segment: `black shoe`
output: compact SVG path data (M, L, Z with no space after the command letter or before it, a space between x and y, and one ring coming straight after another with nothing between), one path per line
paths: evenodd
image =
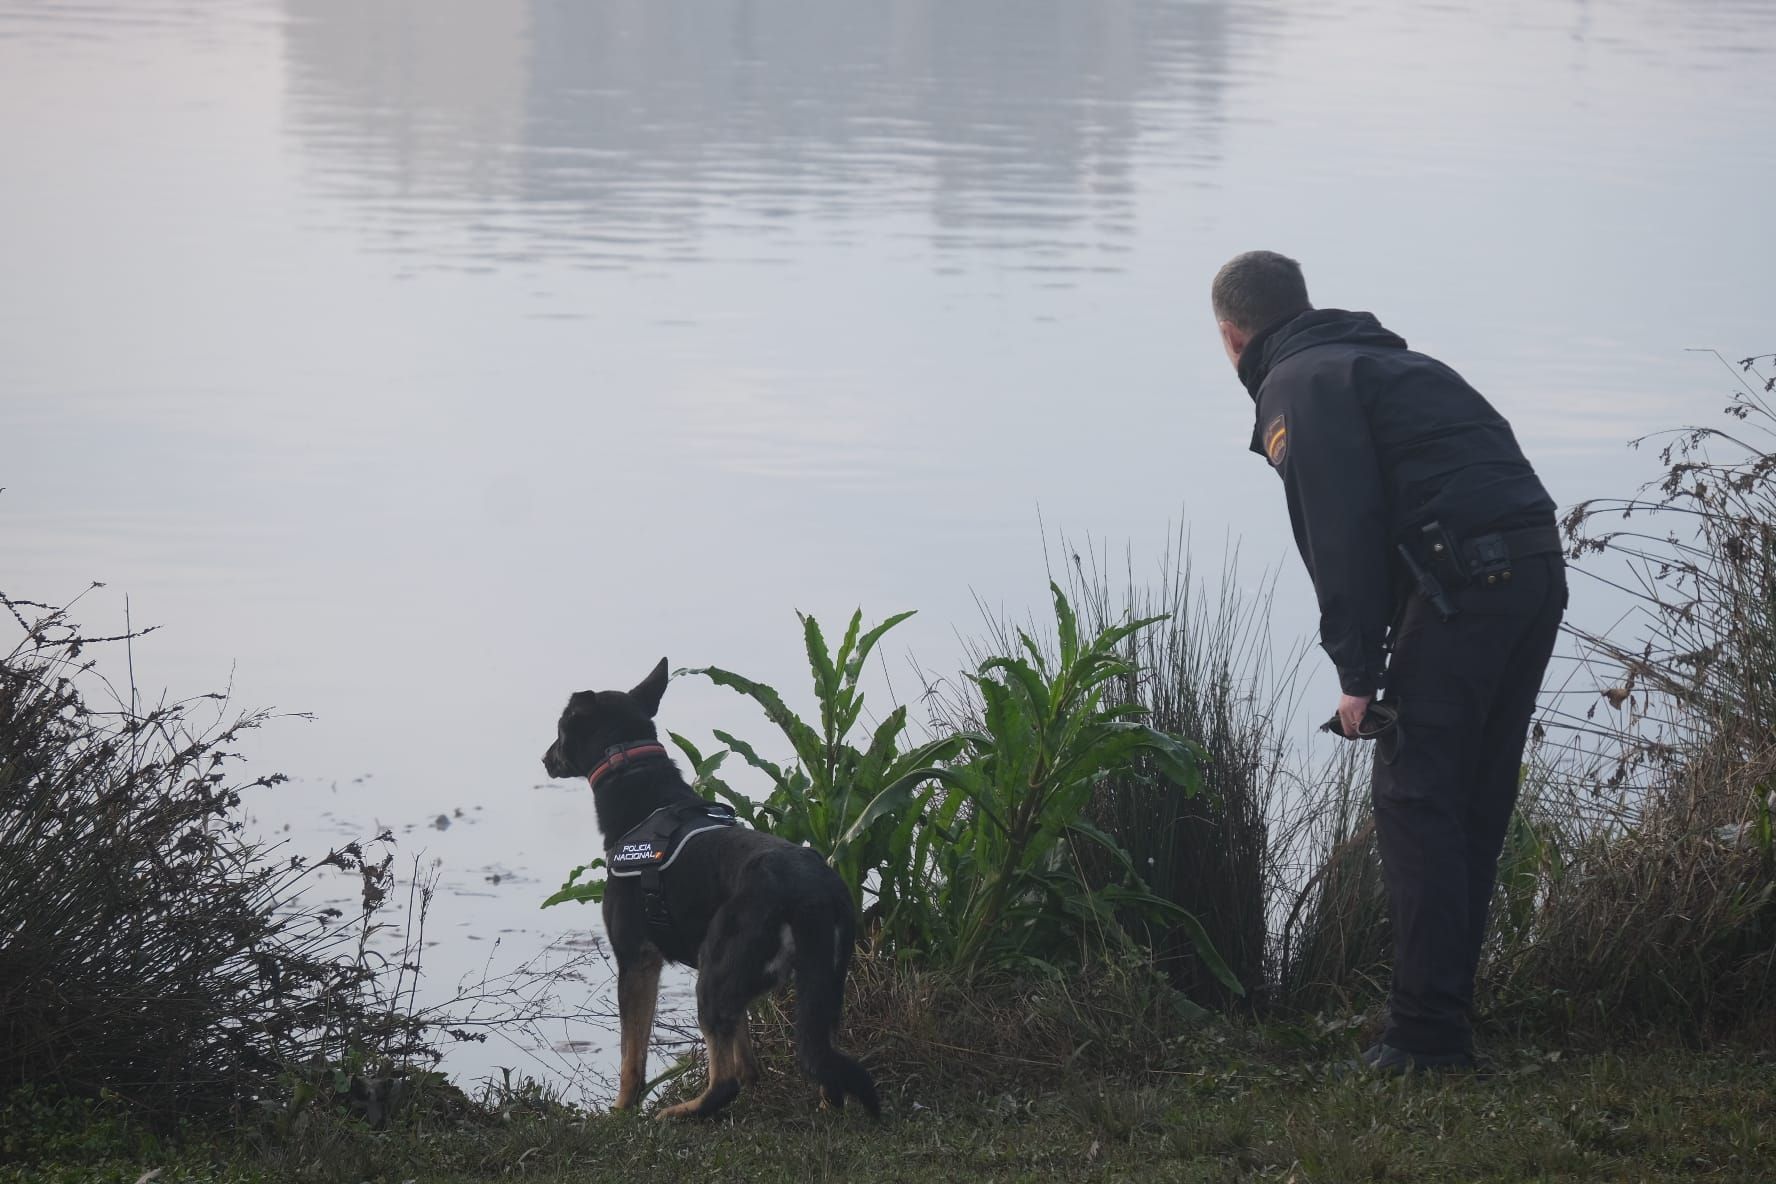
M1439 1054L1414 1053L1383 1043L1377 1043L1361 1053L1355 1067L1358 1071L1383 1075L1402 1075L1414 1072L1432 1073L1439 1072L1466 1072L1475 1070L1475 1061L1470 1053L1462 1052Z

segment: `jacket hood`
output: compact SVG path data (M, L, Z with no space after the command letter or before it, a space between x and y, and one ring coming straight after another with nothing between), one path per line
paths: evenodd
M1317 345L1340 344L1385 348L1406 349L1406 340L1386 329L1371 313L1331 309L1308 310L1272 325L1255 336L1241 354L1238 369L1240 379L1255 400L1265 378L1274 366L1286 358Z

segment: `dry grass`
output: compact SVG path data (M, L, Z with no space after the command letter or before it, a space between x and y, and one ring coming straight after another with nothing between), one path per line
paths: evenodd
M1748 760L1691 757L1675 780L1640 806L1634 825L1618 830L1564 832L1549 826L1560 855L1542 860L1533 911L1520 931L1504 927L1489 972L1490 995L1506 1010L1545 1011L1552 1018L1598 1028L1729 1032L1767 1012L1776 993L1776 864L1754 818L1757 802L1776 782L1775 745Z
M1204 1021L1150 965L1101 962L1077 971L1013 973L934 971L886 956L865 956L855 960L847 996L842 1045L865 1060L888 1107L905 1110L936 1097L1012 1090L1029 1081L1083 1072L1101 1080L1135 1080L1175 1065L1204 1032ZM793 994L768 996L754 1008L751 1034L764 1066L765 1079L742 1103L792 1115L804 1111L815 1093L793 1064ZM692 1051L692 1065L673 1086L673 1099L701 1087L700 1052Z
M1505 1005L1544 1009L1558 1019L1612 1029L1732 1030L1769 1012L1776 980L1776 849L1772 846L1771 811L1776 789L1776 410L1766 399L1773 383L1748 358L1737 367L1725 427L1687 429L1670 437L1660 453L1667 475L1635 500L1585 503L1570 514L1565 527L1582 570L1630 595L1633 610L1609 635L1576 630L1582 677L1596 685L1585 711L1556 711L1548 722L1548 755L1526 804L1517 850L1507 852L1506 872L1520 872L1517 916L1505 918L1491 970L1495 998Z
M1308 873L1278 893L1277 905L1281 918L1271 966L1273 997L1286 1012L1342 1011L1361 1007L1385 994L1391 950L1386 891L1374 835L1364 749L1345 745L1329 760L1276 827L1277 845L1287 847Z

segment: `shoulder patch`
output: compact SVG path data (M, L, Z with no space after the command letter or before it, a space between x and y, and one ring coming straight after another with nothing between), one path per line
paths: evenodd
M1273 467L1280 467L1287 452L1287 431L1285 415L1278 415L1268 422L1263 433L1263 444L1266 457Z

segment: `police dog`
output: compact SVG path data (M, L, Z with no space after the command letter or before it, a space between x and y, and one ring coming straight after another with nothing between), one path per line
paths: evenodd
M868 1071L832 1046L854 941L855 923L851 898L841 878L813 850L743 826L717 826L690 837L654 883L665 898L644 901L641 879L612 876L606 882L602 917L618 969L621 1061L617 1109L633 1108L645 1087L647 1056L663 959L695 967L699 1024L706 1041L709 1081L699 1098L665 1109L658 1117L709 1116L727 1106L759 1072L746 1027L750 1000L793 979L797 997L796 1038L799 1063L829 1105L842 1107L849 1093L873 1115L880 1113L877 1092ZM632 691L577 692L570 697L542 763L551 778L587 777L592 783L597 820L607 851L663 810L696 811L700 802L658 742L654 718L668 683L665 659Z

